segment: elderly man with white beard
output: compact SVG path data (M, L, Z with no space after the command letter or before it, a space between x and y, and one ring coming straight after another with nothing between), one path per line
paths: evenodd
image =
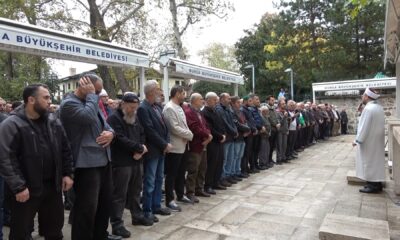
M133 224L151 225L151 222L147 223L140 206L140 195L142 188L142 172L143 164L142 157L147 151L145 144L145 135L144 130L136 116L136 112L139 106L139 99L134 93L128 93L123 96L121 106L106 120L116 133L116 137L111 146L112 160L113 187L110 220L113 234L126 238L130 237L131 233L124 227L124 223L122 218L125 206L128 206L131 213Z
M362 96L362 102L365 106L362 112L358 126L356 139L353 143L353 147L357 145L356 162L356 176L361 179L367 181L367 184L359 191L363 193L378 193L382 191L382 181L385 181L385 156L384 149L385 143L384 139L385 129L385 115L382 107L378 104L377 100L380 96L371 89L367 88Z

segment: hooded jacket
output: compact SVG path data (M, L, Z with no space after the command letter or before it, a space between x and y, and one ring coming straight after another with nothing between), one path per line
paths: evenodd
M43 187L43 163L44 155L49 154L42 149L39 144L39 135L31 120L27 118L25 111L25 105L23 104L11 113L9 117L0 124L0 174L5 180L11 191L16 194L27 188L32 196L38 196L42 193ZM60 121L51 114L46 119L47 130L51 145L51 149L55 168L55 184L57 192L62 190L62 180L63 176L72 176L72 154L70 146L63 127Z

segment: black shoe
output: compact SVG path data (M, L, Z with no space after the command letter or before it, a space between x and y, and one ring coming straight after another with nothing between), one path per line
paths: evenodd
M123 238L129 238L131 236L131 232L127 230L123 225L122 227L115 229L112 230L112 234L118 236L122 237Z
M153 213L154 214L163 215L161 216L166 216L171 214L171 211L167 208L161 208L154 210Z
M282 165L282 162L276 162L276 165Z
M214 187L214 189L221 190L225 190L228 188L220 184L218 184L218 185Z
M382 192L382 188L374 188L369 186L365 186L365 187L359 190L359 192L364 193L378 193Z
M195 196L204 197L210 197L210 194L204 191L200 190L195 192Z
M206 193L211 195L215 195L216 193L211 187L207 187L205 190Z
M250 170L254 171L252 172L255 173L259 173L261 172L257 169L255 168Z
M226 178L226 181L232 184L237 184L237 181L234 179L230 177Z
M121 236L113 235L109 234L107 238L109 240L122 240L122 237Z
M225 187L231 187L232 185L232 184L225 180L220 181L220 184L218 185L221 185Z
M239 175L237 175L241 178L248 178L249 176L250 175L246 173L242 173Z
M236 176L231 177L236 181L238 182L242 181L242 178L239 177L235 175Z
M260 166L258 169L262 171L265 170L269 169L268 168L267 166Z
M143 216L139 216L141 217L133 217L132 220L132 225L136 225L151 226L154 224L154 219L152 218L147 218Z

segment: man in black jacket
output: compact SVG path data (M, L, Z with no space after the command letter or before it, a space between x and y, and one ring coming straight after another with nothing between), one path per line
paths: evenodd
M341 134L347 134L347 131L348 117L345 109L341 109L343 110L340 113L341 129Z
M144 88L145 99L141 103L137 113L138 118L145 131L146 141L145 143L149 152L145 155L144 164L143 202L143 209L146 220L150 222L157 222L158 218L153 214L165 215L169 215L171 214L169 209L161 207L162 186L164 175L164 170L165 154L171 151L172 147L170 141L169 132L165 121L162 115L162 110L160 105L156 101L160 98L161 92L156 81L154 80L150 80L145 83Z
M33 84L26 87L23 92L24 104L15 110L0 126L0 172L6 183L10 198L11 222L9 239L29 239L34 218L37 212L40 216L39 221L41 232L46 239L63 239L62 230L64 220L64 211L62 199L62 192L71 188L73 183L72 176L72 155L70 146L63 128L59 120L52 118L47 112L51 98L47 86L42 84Z
M140 205L140 195L142 188L142 156L148 151L144 144L145 140L144 131L136 116L136 112L139 105L139 98L132 93L128 93L123 96L121 105L113 114L108 117L107 121L114 130L116 135L115 139L111 146L113 182L114 186L112 196L112 201L110 219L113 234L126 238L130 237L130 232L124 227L123 216L123 212L126 205L128 206L131 213L133 223L140 223L151 226L152 222L146 224Z
M223 163L223 144L226 140L226 132L223 121L219 114L217 114L215 109L217 102L218 96L213 92L208 92L205 97L206 101L206 105L202 111L203 116L204 116L211 131L213 138L211 142L207 146L207 168L205 180L205 191L209 194L215 194L214 189L221 190L226 190L226 187L231 185L226 182L225 186L219 181L222 173Z
M249 173L257 173L260 171L259 170L255 168L255 161L254 154L259 154L254 152L254 137L258 135L257 125L255 121L253 115L252 110L253 102L252 104L253 99L246 95L243 99L243 106L242 104L241 110L245 116L246 118L247 123L251 130L251 134L250 134L246 137L245 138L245 152L243 157L241 169L244 174Z
M227 183L235 184L242 179L236 178L233 171L234 149L234 142L238 135L238 131L235 123L234 122L234 118L233 113L230 107L230 95L227 93L221 93L220 96L220 103L216 107L216 111L220 116L224 122L224 126L226 130L226 140L223 145L223 169L221 178L221 182L225 184Z

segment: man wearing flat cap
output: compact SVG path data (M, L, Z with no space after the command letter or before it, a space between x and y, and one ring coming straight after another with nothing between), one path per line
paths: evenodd
M361 179L367 181L367 184L359 191L363 193L378 193L382 191L382 181L385 181L385 170L384 133L385 115L382 107L378 104L377 100L379 96L374 90L367 88L362 96L362 101L365 106L364 110L362 112L358 126L356 138L352 145L357 147L356 158L356 176Z
M113 189L110 219L113 234L126 238L130 237L131 233L124 227L123 216L123 212L126 205L129 209L133 220L144 225L144 217L140 205L140 195L142 188L142 170L143 164L142 157L147 151L145 144L145 134L143 128L138 120L136 115L140 102L138 97L132 93L126 93L122 98L121 106L106 120L114 130L116 136L111 146L112 160Z

